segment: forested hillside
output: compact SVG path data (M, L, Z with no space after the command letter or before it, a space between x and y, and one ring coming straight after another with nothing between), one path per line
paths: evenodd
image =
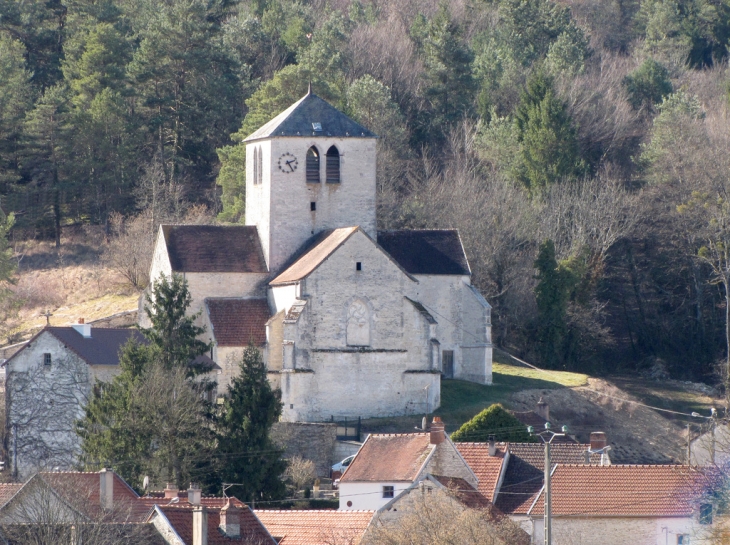
M459 228L474 272L473 280L493 306L494 341L546 367L600 371L640 369L662 359L675 377L709 380L724 376L730 259L730 127L728 123L730 11L729 0L576 0L570 4L545 0L45 0L0 0L0 193L4 212L16 212L16 232L62 243L63 227L80 223L104 225L112 245L129 228L137 239L148 238L158 222L204 217L203 207L226 223L242 221L245 213L243 138L306 93L307 86L379 135L379 221L381 228ZM145 219L126 224L120 215Z

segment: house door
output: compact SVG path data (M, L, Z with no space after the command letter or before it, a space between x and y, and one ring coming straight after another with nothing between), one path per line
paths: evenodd
M454 375L454 355L453 351L444 350L442 353L442 374L445 379L453 379Z

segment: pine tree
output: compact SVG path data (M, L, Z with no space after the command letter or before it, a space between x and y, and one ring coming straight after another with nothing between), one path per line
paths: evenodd
M576 131L565 105L554 93L552 79L539 71L528 82L515 112L515 122L518 140L521 144L518 163L513 173L518 180L523 183L531 195L538 195L549 185L563 179L578 176L585 170L585 165L579 153Z
M272 390L268 381L265 365L260 351L250 344L245 350L240 365L240 375L234 378L224 403L217 427L218 442L217 455L219 459L218 482L239 483L230 492L244 501L254 501L278 499L285 495L285 485L281 478L287 464L280 457L281 453L269 438L270 429L280 416L282 407L280 390Z
M194 359L210 350L210 345L198 339L206 330L194 324L198 314L187 317L186 313L192 301L186 280L180 275L173 275L171 280L162 275L153 284L152 293L145 296L146 300L145 313L151 322L152 326L141 331L159 353L160 362L167 368L187 368L192 376L202 371L189 365Z
M567 308L574 279L570 271L557 262L553 240L546 240L540 246L539 253L534 265L538 272L537 277L538 282L535 291L538 312L537 317L537 349L544 366L548 368L559 368L564 366L566 346L566 337L568 332L567 321Z

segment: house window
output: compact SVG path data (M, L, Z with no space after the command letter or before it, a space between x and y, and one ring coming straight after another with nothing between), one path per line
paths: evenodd
M362 269L362 263L360 262L356 262L356 269L357 271L361 271Z
M394 496L394 486L383 486L383 498L393 498Z
M454 352L451 350L442 350L442 373L444 378L451 379L454 377Z
M699 511L699 523L705 525L712 524L713 520L713 508L712 504L701 504Z
M310 202L310 211L316 211L316 202Z
M319 153L316 147L312 146L307 152L306 159L306 183L320 183L320 158Z
M677 545L689 545L690 543L690 536L687 534L678 534L677 537Z
M326 153L326 183L340 183L340 154L335 146L331 146Z
M51 366L52 362L52 357L50 353L44 353L43 356L43 362L44 366L49 367Z

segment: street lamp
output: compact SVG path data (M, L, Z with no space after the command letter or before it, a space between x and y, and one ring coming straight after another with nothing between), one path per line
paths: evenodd
M544 496L544 545L552 545L551 536L551 453L550 446L553 440L557 437L561 437L567 434L568 429L565 425L560 428L562 433L552 432L550 422L545 422L545 430L536 433L533 426L528 426L527 430L530 435L537 435L543 441L545 449L544 470L545 491Z

